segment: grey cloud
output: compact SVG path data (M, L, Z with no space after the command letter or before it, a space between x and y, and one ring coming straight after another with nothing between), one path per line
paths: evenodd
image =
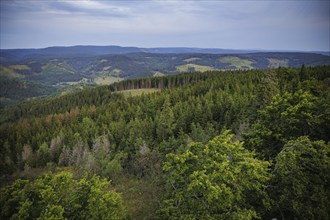
M257 48L272 49L294 49L327 50L329 46L329 1L207 1L116 1L95 0L83 1L64 0L52 1L34 0L16 1L1 0L1 46L6 48L30 45L35 47L56 45L85 44L109 44L132 45L148 47L155 46L178 46L234 48L241 49Z

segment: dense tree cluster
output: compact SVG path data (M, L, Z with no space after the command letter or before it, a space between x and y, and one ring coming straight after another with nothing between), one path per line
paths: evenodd
M42 152L50 151L51 143L56 143L55 139L61 139L58 145L57 153L51 156L53 162L58 164L61 156L67 152L79 151L81 156L85 150L91 151L96 140L104 136L110 144L113 154L123 151L127 156L125 166L134 166L133 162L141 147L146 146L156 155L158 150L164 154L174 151L187 140L188 136L193 140L205 139L213 137L217 131L227 128L236 129L253 99L252 85L258 83L262 71L248 72L237 72L219 72L187 74L167 78L162 76L163 80L182 82L183 86L171 89L164 88L162 92L136 97L125 98L122 94L114 93L105 87L87 91L77 94L55 99L40 101L42 105L28 104L24 105L27 113L22 113L23 118L14 123L4 123L0 128L3 138L1 138L3 163L7 168L2 171L8 171L18 168L22 169L24 165L21 154L25 145L29 145L32 150L34 158L29 166L39 166L39 161L34 159ZM41 117L30 117L39 113ZM54 114L47 114L53 110ZM61 165L73 165L73 163L65 164ZM71 109L63 112L67 108ZM200 136L201 131L204 135ZM46 115L42 116L44 111Z
M55 175L43 175L33 182L25 180L17 180L12 184L1 189L0 208L1 206L1 219L87 219L127 219L127 213L123 205L120 194L108 190L109 182L100 178L95 176L89 179L85 177L78 180L73 179L72 174L63 172Z
M130 80L117 83L110 86L86 90L80 93L26 103L2 111L2 123L0 127L0 167L2 181L15 170L25 170L36 167L71 166L80 177L85 172L111 179L115 185L118 174L126 173L142 179L150 176L160 179L164 196L159 201L158 217L163 218L210 219L265 218L292 219L306 217L310 219L327 219L329 215L329 180L330 82L330 70L328 66L303 68L298 69L290 68L281 68L273 70L262 70L191 73L172 76ZM136 96L125 96L117 91L128 89L147 89L158 88L158 92Z
M255 155L244 148L242 142L232 142L233 136L226 131L208 142L205 146L201 143L192 143L187 150L180 154L167 154L167 160L164 164L164 169L168 174L166 179L167 195L161 210L164 218L191 219L251 219L261 216L257 213L255 205L263 206L262 202L255 200L264 199L265 195L266 183L270 176L268 172L269 163L255 158Z
M330 171L330 144L325 144L324 141L311 141L306 135L290 141L284 145L282 150L278 155L275 162L271 184L274 188L270 188L269 191L270 195L273 200L273 214L277 215L278 217L294 219L329 219L330 195L329 189Z
M50 86L35 82L19 80L14 78L7 77L0 74L0 109L4 108L6 105L15 103L16 102L24 100L29 98L38 97L49 95L55 92L56 92L56 88ZM1 72L1 68L0 66L0 70Z

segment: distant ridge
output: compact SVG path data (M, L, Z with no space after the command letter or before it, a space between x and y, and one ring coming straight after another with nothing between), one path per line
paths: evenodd
M312 53L325 55L329 56L330 52L322 51L302 51L260 50L243 50L229 49L207 48L174 47L143 48L135 47L109 46L105 46L80 45L76 46L57 46L38 49L0 49L0 61L11 60L19 60L27 58L36 58L41 56L45 58L58 58L81 57L86 57L102 55L121 54L138 53L142 52L146 53L167 54L233 54L243 54L263 52L293 52Z

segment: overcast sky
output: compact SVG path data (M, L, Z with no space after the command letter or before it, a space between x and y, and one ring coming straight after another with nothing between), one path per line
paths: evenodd
M1 33L0 49L17 48L40 48L52 46L91 45L111 45L149 47L190 47L236 49L308 50L330 51L329 41L330 37L329 1L316 1L312 0L288 1L224 1L220 0L206 1L171 1L165 0L151 1L123 1L89 0L84 1L70 0L1 0Z

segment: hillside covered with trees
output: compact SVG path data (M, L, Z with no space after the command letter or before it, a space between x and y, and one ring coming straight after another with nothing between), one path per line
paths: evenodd
M329 54L324 54L301 52L272 52L207 49L177 48L153 48L149 49L111 46L107 47L87 46L78 46L74 47L55 47L40 49L18 49L0 50L0 108L8 105L37 97L65 94L83 90L84 88L111 84L122 80L135 78L170 75L186 72L200 72L222 70L273 69L280 67L299 67L303 64L307 66L330 65Z
M302 66L298 68L285 67L263 70L256 69L196 72L146 78L129 79L112 84L84 90L76 93L25 102L0 110L0 168L1 180L0 219L199 219L329 219L330 195L330 66L306 67ZM190 58L189 62L203 62Z

